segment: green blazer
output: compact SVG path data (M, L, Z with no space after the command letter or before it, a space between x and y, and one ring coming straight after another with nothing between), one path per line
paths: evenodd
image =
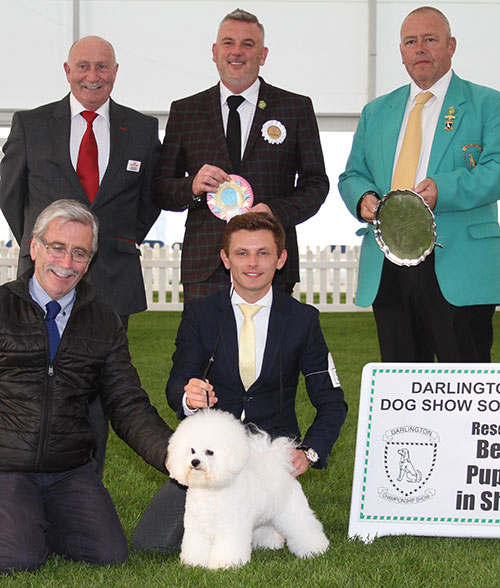
M427 174L437 184L438 198L434 211L437 228L437 242L443 246L435 248L435 271L442 292L447 301L456 306L500 303L500 227L498 221L497 201L500 197L500 92L462 80L453 73L436 128ZM353 142L346 168L339 181L339 191L350 212L357 217L357 204L366 191L376 191L381 197L390 191L393 165L397 142L410 88L406 85L369 103L363 110ZM377 295L384 257L375 240L372 225L368 224L356 233L364 235L359 270L356 303L361 306L370 306ZM450 107L455 107L455 119L451 130L445 130L446 116Z

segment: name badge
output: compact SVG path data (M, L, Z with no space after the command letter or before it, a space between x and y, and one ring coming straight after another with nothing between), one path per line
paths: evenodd
M129 160L127 164L126 170L129 171L137 173L140 171L141 163L140 161L130 160Z

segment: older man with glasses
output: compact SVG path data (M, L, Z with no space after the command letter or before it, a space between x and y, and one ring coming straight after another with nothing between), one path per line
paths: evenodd
M35 268L0 287L0 574L20 570L37 570L52 553L77 561L99 564L121 564L127 557L127 540L109 494L96 471L94 456L96 440L89 418L89 404L99 396L108 417L118 435L149 463L164 472L170 429L162 420L150 402L131 363L125 331L118 315L107 303L98 300L91 285L82 280L97 249L98 227L96 217L81 203L71 200L56 200L39 215L34 226L30 252Z

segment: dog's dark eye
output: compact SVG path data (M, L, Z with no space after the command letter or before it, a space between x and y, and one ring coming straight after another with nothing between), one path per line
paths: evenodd
M195 454L195 451L192 447L191 449L191 453L194 454Z
M205 454L209 456L211 456L215 453L211 450L206 450Z

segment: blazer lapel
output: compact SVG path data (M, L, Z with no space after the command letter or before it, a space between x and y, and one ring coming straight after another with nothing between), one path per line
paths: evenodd
M50 132L49 139L51 143L56 161L72 186L77 196L85 203L88 204L88 199L74 168L71 161L69 148L70 136L71 117L69 99L69 94L64 99L57 103L53 113L54 123L51 127Z
M125 110L110 99L110 148L109 159L107 167L94 200L98 205L106 195L113 195L114 191L110 187L117 172L119 172L120 165L123 165L123 154L127 146L128 140L127 119Z
M259 376L251 388L260 386L269 380L273 372L280 363L280 354L282 353L283 341L283 335L288 319L288 317L281 300L280 301L274 292L269 321L266 343L261 371Z
M222 373L226 373L229 379L231 374L235 374L236 381L242 385L239 374L238 344L236 324L231 302L229 296L229 289L225 289L216 305L216 316L215 327L217 330L217 339L219 334L220 329L222 329L222 334L219 345L214 356L216 362L219 366L223 364ZM210 373L207 378L210 380Z
M437 172L439 166L453 139L456 132L464 118L466 98L464 94L461 80L454 73L446 94L437 124L434 136L427 173L428 176ZM455 110L453 123L451 131L445 129L445 117L452 106Z
M261 134L262 125L270 118L272 110L273 104L272 88L260 77L261 86L260 84L258 101L251 127L241 164L244 165L245 161L252 149L254 144ZM262 100L267 106L264 108L259 108L259 104Z
M409 84L394 95L392 100L388 104L388 108L385 110L383 128L383 136L381 136L382 143L380 147L380 151L383 161L382 168L384 171L384 177L383 179L384 185L390 188L392 180L392 173L397 145L402 122L408 99L410 88ZM388 149L388 145L394 146L394 149Z
M213 149L217 149L220 153L220 157L225 161L225 170L231 169L231 162L227 146L222 119L220 99L220 88L218 83L217 85L211 88L207 92L207 115L209 123L209 128L212 129L214 135L213 140Z

